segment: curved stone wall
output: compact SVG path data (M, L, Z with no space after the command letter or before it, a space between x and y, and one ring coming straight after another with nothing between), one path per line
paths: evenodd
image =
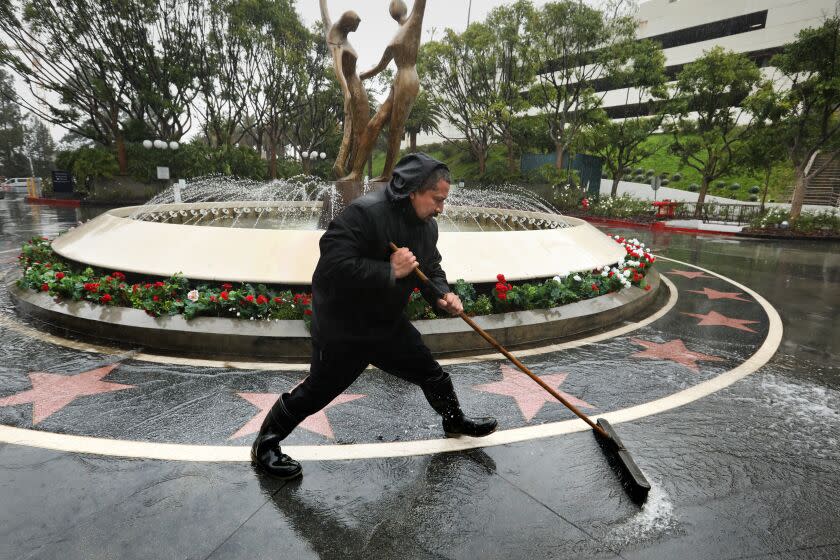
M167 277L179 272L193 280L244 282L291 285L309 285L319 254L318 243L323 230L285 230L205 226L137 220L130 217L140 208L127 207L112 210L58 237L52 244L56 253L71 260L105 269ZM484 211L494 215L506 214L542 223L555 228L513 231L441 232L438 246L443 258L443 266L451 282L460 278L473 283L494 282L497 274L502 273L510 280L547 277L592 269L617 262L625 253L624 248L594 227L579 219L544 213L458 207L449 207L448 212ZM252 202L234 203L217 203L160 205L153 208L158 212L176 212L256 204ZM312 209L317 204L288 202L271 204ZM561 221L565 227L555 227Z

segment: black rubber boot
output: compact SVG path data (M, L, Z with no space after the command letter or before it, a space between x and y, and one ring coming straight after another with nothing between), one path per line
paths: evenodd
M286 416L281 396L266 416L251 449L252 464L259 470L271 477L283 480L293 479L302 475L302 468L299 462L281 452L280 442L287 437L294 427L287 428L283 426L289 423L284 423L280 419Z
M493 433L497 427L497 420L491 417L473 418L466 417L460 407L451 379L448 374L440 380L421 387L428 401L435 411L441 415L444 433L448 437L457 437L463 435L474 437L481 437Z

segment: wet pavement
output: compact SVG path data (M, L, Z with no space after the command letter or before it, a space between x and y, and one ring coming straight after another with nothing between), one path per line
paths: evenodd
M754 240L609 229L641 239L663 256L657 268L676 287L676 301L657 319L635 330L578 347L527 355L522 361L591 414L641 409L636 419L615 426L654 486L642 509L627 498L588 430L549 436L543 431L580 422L502 360L447 364L467 412L497 415L501 432L467 450L446 452L438 422L418 389L372 369L324 412L309 419L288 439L290 455L305 457L303 480L283 484L262 478L248 464L245 451L269 403L301 380L306 371L238 368L149 362L120 350L82 351L69 341L37 338L15 314L3 287L0 292L0 424L40 436L55 434L65 450L86 435L106 453L121 455L127 443L168 444L177 461L60 451L0 442L0 558L676 558L840 558L840 369L837 365L840 337L840 244ZM14 266L20 243L35 234L53 237L82 218L80 210L30 206L22 201L0 201L0 273ZM750 359L773 339L775 310L785 326L781 343L768 363L728 386L712 387L738 369L750 369ZM427 447L423 455L397 456L403 444ZM381 456L372 458L357 450L379 443ZM505 442L514 429L526 434L521 442ZM219 456L199 457L192 446L213 450ZM690 399L684 395L711 386ZM735 283L757 292L764 302Z

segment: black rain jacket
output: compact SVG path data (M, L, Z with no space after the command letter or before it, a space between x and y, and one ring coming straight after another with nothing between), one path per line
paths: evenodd
M333 343L368 343L388 339L400 321L406 321L404 311L414 287L419 287L425 300L435 307L437 299L432 290L422 285L415 273L401 279L392 278L389 242L410 249L417 258L421 269L442 293L450 292L445 274L440 265L441 257L437 249L438 227L434 219L424 221L418 218L408 199L394 200L384 191L377 191L354 200L329 225L320 242L320 257L312 280L312 320L311 333L314 341L321 345Z

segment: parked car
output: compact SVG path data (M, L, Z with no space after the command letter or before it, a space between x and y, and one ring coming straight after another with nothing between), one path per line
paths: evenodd
M0 183L0 189L7 195L12 195L13 198L28 196L28 182L29 178L24 177L22 178L8 178L2 183ZM36 185L38 192L40 192L41 186L41 178L35 178Z

